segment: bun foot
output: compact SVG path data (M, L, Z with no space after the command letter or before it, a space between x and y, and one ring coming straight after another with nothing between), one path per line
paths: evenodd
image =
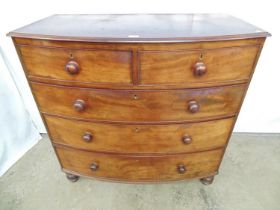
M66 174L67 179L71 181L71 182L75 182L79 180L79 176L73 174L67 173Z
M201 177L200 182L205 185L209 185L213 183L214 177L215 176L211 176L209 177L202 178Z

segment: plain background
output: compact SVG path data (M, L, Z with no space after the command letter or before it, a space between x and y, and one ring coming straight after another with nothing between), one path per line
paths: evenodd
M9 69L13 68L9 65L8 58L4 56L1 46L0 47L0 111L0 177L28 150L36 144L41 138L40 134L32 122L30 115L25 108L22 98L20 95L16 85L11 76ZM0 190L0 201L2 195ZM1 200L0 203L0 209L2 209L1 206Z
M20 88L26 107L29 111L33 120L38 128L40 132L46 132L40 118L36 107L32 98L19 61L10 38L6 37L6 33L12 30L40 19L53 14L81 14L85 13L90 14L95 14L140 13L227 13L247 21L272 33L272 37L268 38L266 42L243 106L234 131L243 132L280 132L280 101L279 97L280 83L279 55L278 50L280 46L280 30L279 23L280 17L279 8L277 5L278 1L272 0L261 1L243 0L227 1L223 0L199 1L185 1L174 0L170 1L156 0L145 0L131 1L120 0L116 1L102 0L78 0L80 1L60 0L52 1L26 0L22 1L16 0L9 0L2 3L0 9L0 43L6 55L10 60L14 68L15 80ZM3 98L0 103L4 103Z

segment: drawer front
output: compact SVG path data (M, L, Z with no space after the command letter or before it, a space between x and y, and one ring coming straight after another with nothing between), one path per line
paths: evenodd
M61 162L63 169L81 174L82 175L110 179L128 181L158 181L179 180L189 178L203 177L210 174L214 174L217 170L223 153L223 149L199 153L177 155L159 156L143 156L113 155L98 153L87 152L65 148L56 147L56 151Z
M48 85L40 83L31 83L32 88L37 100L41 112L86 119L117 121L189 121L206 119L237 114L236 113L245 90L246 85L240 85L200 89L178 90L139 91L111 90L104 90L80 88L73 88Z
M79 50L52 48L35 47L27 46L20 46L19 48L25 68L27 72L28 76L34 76L57 80L77 82L94 83L122 83L127 84L132 83L131 78L132 73L131 70L131 51L97 50Z
M234 121L234 118L197 123L161 125L133 125L94 123L81 121L77 121L55 117L45 115L44 117L48 127L53 142L87 150L123 153L180 153L200 151L214 149L225 146L229 134Z
M249 79L251 73L259 50L259 46L251 46L249 47L237 47L220 49L188 51L142 51L140 54L140 83L144 85L159 84L180 84L185 83L189 86L201 83L201 86L206 85L202 83L216 83L237 80L245 80Z

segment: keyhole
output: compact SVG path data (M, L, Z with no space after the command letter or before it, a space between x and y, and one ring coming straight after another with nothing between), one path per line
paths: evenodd
M72 53L70 53L70 59L73 59L74 57Z
M203 60L203 56L204 57L203 53L200 53L199 60Z
M140 129L136 127L134 130L134 132L138 133Z
M133 97L134 100L138 100L139 99L138 95L134 94Z

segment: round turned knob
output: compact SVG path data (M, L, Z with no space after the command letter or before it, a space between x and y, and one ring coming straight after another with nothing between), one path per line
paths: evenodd
M99 167L97 163L92 163L90 167L91 170L93 171L97 171Z
M79 71L79 64L75 61L70 61L66 64L65 69L69 74L77 74Z
M192 142L192 138L190 136L186 135L182 137L182 140L184 144L190 144Z
M84 101L79 99L75 101L73 105L75 109L75 110L80 111L81 111L85 110L86 106Z
M200 108L200 107L197 101L193 100L191 100L190 102L189 100L188 107L189 112L194 113L198 112Z
M194 66L194 75L197 76L201 76L205 74L207 70L206 65L202 62L201 61L197 62Z
M83 140L86 142L90 142L91 141L93 137L92 133L88 132L85 132L83 136Z
M186 167L183 165L181 164L177 166L177 169L178 173L182 174L186 172Z

